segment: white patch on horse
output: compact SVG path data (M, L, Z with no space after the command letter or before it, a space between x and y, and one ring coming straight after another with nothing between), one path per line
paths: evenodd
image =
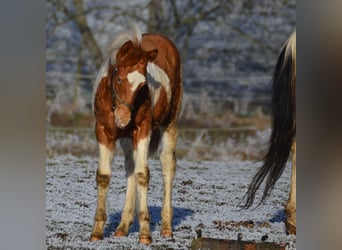
M137 71L133 71L127 75L127 78L131 85L130 89L133 93L137 89L140 83L145 82L146 79L144 75Z
M170 81L168 76L164 70L157 65L153 63L148 63L147 67L147 71L148 75L147 76L147 82L150 88L152 94L153 102L153 106L156 104L159 98L160 94L160 89L163 88L165 89L167 96L167 101L169 105L171 98L171 92Z
M99 170L102 175L110 175L111 173L111 167L110 169L111 162L113 158L113 152L110 150L105 146L101 144L99 144L99 152L100 156L99 163Z
M136 173L141 172L143 172L143 168L146 167L148 156L149 145L150 139L150 133L148 136L142 139L141 138L137 144L137 148L133 151L133 155L135 160L135 171Z

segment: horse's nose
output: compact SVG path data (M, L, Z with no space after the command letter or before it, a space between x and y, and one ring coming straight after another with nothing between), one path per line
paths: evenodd
M129 108L123 105L118 105L120 106L117 106L114 112L115 117L115 121L116 125L120 128L125 128L129 123L131 119L131 112Z

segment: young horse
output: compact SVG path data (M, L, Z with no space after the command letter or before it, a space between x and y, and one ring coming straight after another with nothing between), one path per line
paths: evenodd
M254 177L246 194L246 198L245 208L250 207L253 203L256 192L266 176L268 176L262 198L260 204L266 198L283 172L291 151L292 151L292 164L291 187L288 201L285 210L287 215L286 224L288 232L292 234L296 234L296 142L295 138L296 134L296 95L295 91L296 81L296 33L294 32L290 37L281 50L273 76L272 85L272 112L273 118L272 131L269 150L264 159L264 163Z
M98 199L95 220L90 240L95 241L103 238L104 225L106 221L106 209L105 204L110 180L112 159L116 141L119 140L125 156L125 167L128 180L125 204L123 209L120 223L117 228L114 235L119 237L127 235L130 226L134 220L136 200L137 205L139 224L139 238L141 243L151 244L150 221L147 200L147 193L150 176L148 165L148 154L157 149L159 142L161 142L161 149L160 160L162 167L164 186L164 200L161 215L162 221L161 236L172 237L172 219L173 213L171 201L173 179L176 169L175 149L177 140L177 122L181 106L182 92L181 67L180 56L174 44L167 38L158 34L142 34L138 28L133 26L131 31L121 33L113 40L111 52L103 64L97 76L93 99L93 107L96 120L95 131L99 147L100 156L96 179L98 191Z

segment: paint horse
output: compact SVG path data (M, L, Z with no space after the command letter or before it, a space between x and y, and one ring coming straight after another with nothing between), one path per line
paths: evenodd
M264 201L283 172L292 150L292 163L291 186L289 196L285 210L287 217L286 222L287 231L292 234L296 234L296 142L295 138L296 134L296 95L295 91L296 83L296 31L290 37L283 47L280 53L273 76L272 83L272 130L269 149L264 159L263 164L254 177L245 196L246 198L245 208L250 207L253 203L257 189L258 189L266 176L267 178L261 201L259 204Z
M173 213L171 200L172 192L172 184L176 169L175 149L178 135L177 128L177 121L181 107L182 91L181 64L179 52L173 43L167 38L161 35L149 33L142 35L138 27L133 26L131 30L119 34L113 41L110 54L104 62L99 71L94 88L93 101L93 108L96 120L95 129L96 136L99 146L99 163L96 178L98 193L97 207L94 220L94 224L90 240L95 241L103 238L104 225L106 221L106 202L111 173L111 164L116 141L118 140L124 152L126 174L128 178L125 203L122 213L121 220L114 234L116 237L126 236L135 216L135 206L137 210L137 214L139 222L139 241L144 244L150 244L152 240L150 230L150 218L148 210L147 195L150 176L148 165L148 155L158 149L158 145L161 144L160 155L164 185L164 198L161 216L162 220L161 235L167 237L172 237L172 221Z

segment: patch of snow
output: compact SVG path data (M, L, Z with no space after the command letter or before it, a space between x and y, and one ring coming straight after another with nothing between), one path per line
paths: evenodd
M240 209L241 200L253 176L260 164L249 161L208 161L192 162L180 159L177 164L177 172L174 180L173 197L174 218L173 223L174 237L172 241L160 236L161 222L160 215L163 197L162 175L159 160L149 160L151 178L148 196L149 210L151 217L151 230L153 242L150 246L144 246L138 243L139 227L136 219L132 226L127 237L117 238L112 235L119 222L125 198L126 182L124 167L124 158L116 157L112 166L112 175L108 194L107 217L104 240L96 242L89 242L96 206L97 196L95 177L98 162L96 157L77 157L69 155L61 155L47 159L46 174L46 239L47 249L184 249L188 249L196 235L196 230L200 229L203 237L237 240L238 233L242 233L244 240L254 240L260 243L262 235L268 235L267 241L281 243L288 243L288 249L296 249L296 237L285 233L284 216L283 210L288 196L291 169L289 164L265 203L258 207L247 210ZM242 222L253 221L253 227L244 226Z

